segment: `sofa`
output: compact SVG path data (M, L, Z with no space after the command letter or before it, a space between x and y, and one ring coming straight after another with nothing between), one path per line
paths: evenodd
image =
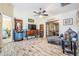
M49 36L47 37L48 43L60 45L60 40L59 36Z

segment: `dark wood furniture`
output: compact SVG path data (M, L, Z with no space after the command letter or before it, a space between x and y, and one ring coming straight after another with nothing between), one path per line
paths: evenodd
M40 31L40 37L43 37L44 35L44 24L40 24L40 28L39 33Z

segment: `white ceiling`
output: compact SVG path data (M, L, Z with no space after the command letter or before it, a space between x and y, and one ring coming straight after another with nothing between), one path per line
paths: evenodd
M73 10L78 8L79 6L79 4L75 3L73 3L64 7L61 7L60 3L13 3L14 9L14 16L21 15L19 16L23 15L24 17L24 15L28 17L33 16L33 11L35 10L39 10L39 8L45 9L49 15L54 15L65 12Z

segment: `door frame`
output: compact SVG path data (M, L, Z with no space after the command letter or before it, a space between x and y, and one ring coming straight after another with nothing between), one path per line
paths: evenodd
M59 20L52 20L54 21L49 21L45 23L46 27L46 38L48 36L47 33L47 24L53 22L53 23L56 22L59 24Z

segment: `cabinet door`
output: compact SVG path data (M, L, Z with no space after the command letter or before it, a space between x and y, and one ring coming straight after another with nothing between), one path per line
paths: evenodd
M40 31L44 31L44 24L40 24Z

